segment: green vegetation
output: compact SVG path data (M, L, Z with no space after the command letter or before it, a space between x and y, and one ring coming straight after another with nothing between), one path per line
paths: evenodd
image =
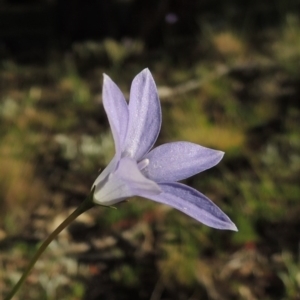
M208 228L169 208L140 198L135 198L119 205L116 210L99 207L84 215L56 240L41 259L16 299L214 299L299 299L300 281L299 261L300 165L300 86L300 21L294 16L289 16L281 29L270 32L266 40L256 46L246 35L230 29L221 31L206 30L203 39L195 42L195 49L203 47L191 65L183 58L177 65L163 50L159 57L143 51L143 44L137 40L129 47L113 40L92 44L78 44L68 56L51 59L47 66L19 65L11 61L3 61L0 70L0 289L0 298L17 279L39 242L84 199L100 169L106 166L113 154L114 148L105 114L100 102L102 72L108 73L128 95L130 81L137 72L147 66L151 69L160 90L163 109L163 126L159 142L186 140L225 151L224 160L215 168L188 179L188 183L210 197L231 217L239 229L238 233L222 232ZM110 58L109 68L99 65L84 66L98 50Z

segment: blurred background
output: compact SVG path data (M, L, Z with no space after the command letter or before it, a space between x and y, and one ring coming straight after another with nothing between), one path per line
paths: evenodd
M296 0L253 1L181 0L0 0L0 299L4 297L16 282L40 243L71 213L86 196L99 171L107 165L115 151L108 122L101 103L102 73L108 74L128 96L131 79L145 67L150 68L159 89L163 112L163 124L158 143L184 140L225 151L226 155L218 166L184 181L208 196L227 213L240 230L236 233L211 229L168 207L140 198L134 198L111 209L97 207L86 213L60 234L40 259L22 289L14 299L119 300L135 299L166 300L228 300L235 299L256 300L261 299L300 300L300 100L300 2Z

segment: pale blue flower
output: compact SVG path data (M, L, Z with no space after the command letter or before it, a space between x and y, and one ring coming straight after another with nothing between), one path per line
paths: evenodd
M221 229L238 230L233 222L211 201L197 190L178 182L214 166L222 159L224 153L187 142L176 142L164 144L151 150L158 137L161 125L161 108L156 86L150 71L145 69L135 77L132 83L130 93L130 100L128 105L119 88L108 76L104 74L103 93L103 104L108 117L114 140L116 153L112 160L95 181L94 202L101 205L112 205L122 201L129 197L136 196L144 197L173 207L201 222L211 227Z

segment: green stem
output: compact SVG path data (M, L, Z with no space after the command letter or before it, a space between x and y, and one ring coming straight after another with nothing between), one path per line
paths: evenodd
M58 234L80 215L88 210L94 206L94 203L92 202L93 194L93 190L91 193L85 201L81 203L81 205L54 230L42 244L31 260L27 268L17 283L12 290L7 296L4 300L11 300L12 298L19 289L24 282L33 267L41 255Z

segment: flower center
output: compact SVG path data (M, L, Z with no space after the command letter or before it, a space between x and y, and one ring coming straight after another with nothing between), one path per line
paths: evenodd
M148 160L150 159L145 159L143 160L138 163L138 167L140 171L141 171L147 167L148 166L150 161Z

